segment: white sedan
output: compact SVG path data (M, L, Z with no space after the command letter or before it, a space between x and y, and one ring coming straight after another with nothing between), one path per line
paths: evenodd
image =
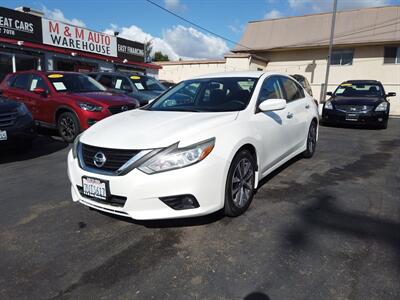
M136 219L161 219L200 216L223 209L227 216L238 216L248 208L261 179L298 154L308 158L314 155L318 133L318 112L312 97L292 78L283 74L256 72L237 72L208 75L181 82L144 108L115 115L95 124L76 139L68 158L68 173L73 201L103 211Z

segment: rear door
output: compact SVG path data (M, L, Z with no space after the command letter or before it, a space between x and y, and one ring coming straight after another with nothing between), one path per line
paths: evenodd
M308 102L307 102L303 88L297 83L293 80L288 77L280 76L280 80L284 94L284 96L287 102L287 113L285 117L287 121L288 133L288 140L287 140L290 152L294 152L303 146L308 131L307 124L308 117L307 110L309 106Z
M10 85L5 94L8 97L17 101L22 102L26 105L30 112L33 114L34 105L33 104L33 100L29 95L28 89L30 84L31 74L25 73L21 74L19 74L15 75L15 79L10 82Z

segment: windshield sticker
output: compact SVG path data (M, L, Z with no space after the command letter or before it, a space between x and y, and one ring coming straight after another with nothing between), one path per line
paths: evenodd
M140 80L140 76L130 76L130 78L136 80Z
M140 83L134 83L137 89L140 90L144 90L145 89L143 85L141 84L143 83L138 82Z
M56 90L58 91L62 91L67 89L64 84L63 82L53 82L53 84Z
M341 86L348 87L352 86L352 84L350 83L344 83L342 84L341 85Z
M122 79L117 79L115 84L115 88L118 89L122 88L121 87L122 81Z
M345 90L345 88L338 88L336 92L336 93L340 94L344 92Z
M61 74L52 74L48 75L48 78L54 79L58 78L62 78L64 76Z
M32 79L31 86L30 87L30 91L32 91L37 87L38 79Z

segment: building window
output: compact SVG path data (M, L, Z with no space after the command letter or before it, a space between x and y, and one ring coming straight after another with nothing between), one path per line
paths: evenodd
M385 47L384 50L384 64L400 64L400 47Z
M346 66L352 65L353 61L354 51L353 49L342 49L340 50L333 50L332 53L331 61L331 65L335 65Z

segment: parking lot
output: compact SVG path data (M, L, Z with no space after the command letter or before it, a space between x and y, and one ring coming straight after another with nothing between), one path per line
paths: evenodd
M400 299L400 168L400 119L391 119L387 130L321 127L317 153L312 160L293 160L263 181L249 210L238 218L227 218L218 213L206 217L188 220L134 221L97 212L71 202L66 171L66 156L70 146L57 139L42 135L37 139L32 150L23 154L2 153L0 159L1 180L0 242L0 299L98 298L107 299L129 298L148 299L294 299Z

